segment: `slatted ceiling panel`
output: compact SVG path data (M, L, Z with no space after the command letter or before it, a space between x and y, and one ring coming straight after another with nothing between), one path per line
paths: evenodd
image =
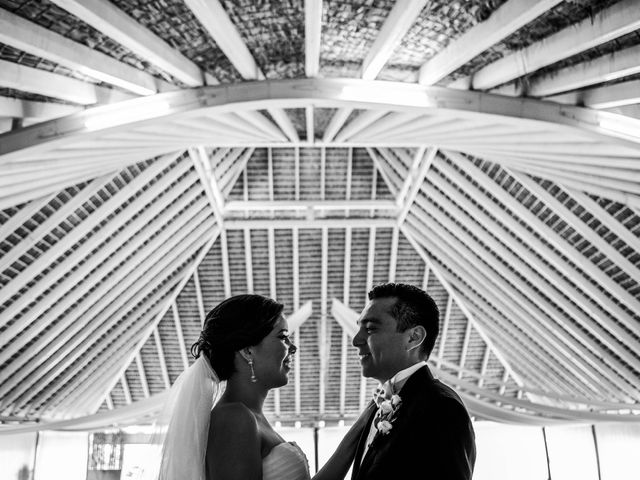
M347 177L347 166L348 160L347 156L348 152L346 148L325 148L325 199L330 200L345 200L347 189L346 183Z
M162 343L162 347L170 383L173 384L179 375L184 369L174 318L171 307L168 313L158 325L157 329ZM185 297L185 303L191 303L196 306L195 292L186 292L183 290L180 295ZM180 313L180 322L183 322L183 317ZM189 293L193 293L193 298L189 298ZM131 364L135 367L135 361Z
M269 200L269 184L267 175L268 169L268 148L256 148L248 162L247 167L247 181L249 193L249 200L253 201L258 200ZM238 189L234 188L235 194L242 193L242 189ZM241 195L238 199L244 199Z
M144 399L145 397L140 376L137 369L136 365L134 360L127 368L125 372L125 376L131 398L133 402Z
M149 389L151 395L162 392L165 388L161 366L161 362L154 338L153 334L151 334L140 350L142 361L146 375ZM163 317L161 322L166 322L170 321L171 311L169 310Z
M222 263L220 242L221 238L219 235L214 244L198 267L198 274L203 297L205 314L225 298Z
M300 160L299 164L300 178L300 200L317 200L321 198L320 186L321 188L320 175L321 170L319 149L315 148L300 148Z
M273 175L273 180L274 188L273 190L274 200L295 200L295 161L293 148L272 148Z
M268 243L268 231L265 229L252 229L250 237L251 239L251 250L254 292L260 294L270 296L269 246Z
M217 44L208 34L188 7L182 2L171 4L164 2L134 1L126 0L114 0L113 3L121 10L181 53L200 67L211 74L222 83L237 81L241 80L241 77L233 65L220 49Z
M392 228L376 228L375 239L375 250L373 276L373 284L385 283L389 281L389 270L392 239Z
M327 298L326 311L331 312L332 298L337 298L342 299L343 291L344 269L345 247L345 229L341 228L329 228L328 233L327 276Z
M321 257L318 253L322 247L322 236L321 229L299 229L299 256L300 260L299 279L300 305L304 305L308 301L313 301L312 308L312 314L302 327L300 332L301 370L301 377L305 383L302 390L301 409L305 414L312 414L318 410L320 361L319 357L320 319L321 306L319 300L319 294L321 290Z
M231 294L235 295L248 292L248 285L246 273L246 259L244 235L244 230L239 229L237 230L226 230L227 242L227 255L229 260L230 280ZM210 310L212 307L204 306Z
M336 297L341 301L346 300L346 304L355 311L360 312L364 306L367 291L368 246L370 229L366 228L351 228L351 247L349 273L348 277L349 283L349 299L343 299L343 294L341 291Z
M275 298L285 305L284 314L289 315L294 312L293 295L293 258L294 254L293 247L293 234L291 229L275 229L274 234L275 258L276 280L276 293Z
M457 305L457 302L452 302L449 318L449 321L443 359L456 365L460 365L461 356L468 320ZM443 365L442 368L446 369L449 368ZM457 373L455 370L451 373Z
M198 340L202 328L199 309L197 301L197 290L193 274L187 283L176 299L183 335L184 345L190 365L194 360L190 352L192 344ZM216 304L212 302L209 298L203 297L204 314L206 315ZM201 284L202 274L200 270L203 266L202 262L198 267L198 273ZM169 321L169 316L165 315L162 322Z
M479 334L476 328L472 325L471 327L465 360L463 366L463 368L473 372L480 372L482 367L483 358L485 353L486 344ZM473 382L477 377L464 372L461 377L468 381Z
M426 265L422 262L415 261L417 253L413 247L402 232L399 232L396 274L396 281L412 284L421 287L422 285Z
M291 78L304 75L304 3L278 0L265 3L256 3L247 1L237 2L221 2L232 22L236 25L243 40L254 57L256 62L267 78Z
M121 381L118 381L115 386L110 393L114 408L122 407L127 405L124 392Z
M329 344L327 347L329 357L328 361L327 378L336 378L336 381L327 381L325 393L325 411L329 414L338 415L340 412L340 397L341 393L340 389L339 372L341 371L342 329L338 323L329 314L327 320L327 337L329 340ZM332 372L336 372L336 375L332 375Z

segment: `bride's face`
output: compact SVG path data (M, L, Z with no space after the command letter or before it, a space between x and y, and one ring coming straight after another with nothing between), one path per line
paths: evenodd
M254 349L254 363L257 380L270 388L279 387L288 384L288 374L292 367L292 357L297 349L292 343L289 337L288 325L284 317L280 316L273 329Z

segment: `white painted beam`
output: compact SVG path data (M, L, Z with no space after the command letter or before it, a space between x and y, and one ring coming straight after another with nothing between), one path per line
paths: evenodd
M425 85L433 85L460 67L479 54L491 47L561 2L561 0L543 0L532 2L528 0L509 0L492 13L488 19L470 29L427 62L421 66L419 76L419 83Z
M148 383L144 367L140 353L138 352L135 357L136 364L143 391L145 398L149 398L150 394Z
M634 75L640 73L640 64L637 60L640 56L640 44L584 62L558 70L532 81L527 93L532 97L545 97L556 94Z
M89 105L96 104L101 100L110 96L115 100L123 100L131 98L125 94L88 83L69 77L22 65L4 60L0 60L0 87L8 88L46 96L82 105Z
M609 109L631 105L640 104L640 80L631 80L606 86L580 90L573 92L545 97L544 99L564 104L583 105L586 107L597 109Z
M52 0L53 3L66 10L141 57L160 68L191 87L202 85L204 81L204 75L197 65L188 59L177 50L171 47L165 42L119 9L114 4L100 0Z
M22 119L35 119L42 121L60 117L80 111L82 107L71 105L25 100L0 96L0 110L3 116Z
M408 178L411 185L406 197L403 201L402 209L398 217L398 225L401 225L405 220L408 213L425 181L426 175L437 153L437 149L432 147L426 153L420 148L416 154L417 166L415 161L407 178Z
M574 24L523 49L503 57L474 73L472 79L472 86L474 90L486 90L528 74L546 66L575 55L624 35L640 28L640 10L636 0L625 0L599 12L578 23Z
M185 345L183 332L179 313L177 304L174 300L171 304L172 315L176 331L176 339L178 343L180 353L184 369L187 369L189 367L189 363L186 349Z
M137 95L150 95L157 92L159 85L166 83L157 79L143 71L121 62L109 56L24 19L5 10L0 10L0 42L6 44L35 56L43 58L106 83L125 89Z
M316 210L320 211L341 210L353 209L354 210L366 210L370 209L381 210L396 210L397 207L394 201L390 200L263 200L249 201L232 200L225 203L224 213L233 212L270 211L301 211Z
M387 18L381 28L371 48L363 62L362 72L361 77L366 80L371 80L375 79L402 40L418 17L429 0L398 0L394 4Z
M263 80L264 76L247 47L238 30L229 17L219 0L185 0L185 4L189 7L205 29L245 80Z
M328 143L332 141L335 136L340 130L349 116L350 116L354 109L348 108L339 108L333 115L326 128L323 137L323 142Z
M318 77L320 60L321 38L321 32L323 8L323 4L322 0L304 0L305 24L305 75L308 77Z

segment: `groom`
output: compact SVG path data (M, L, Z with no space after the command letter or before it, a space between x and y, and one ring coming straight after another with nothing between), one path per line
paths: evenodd
M454 390L434 378L426 364L439 331L438 309L432 298L419 288L405 284L388 283L374 287L369 293L369 300L358 321L359 329L352 342L359 352L363 376L377 379L382 385L375 398L364 413L368 420L357 446L353 467L352 480L383 480L413 478L452 480L471 480L476 456L474 431L466 408Z

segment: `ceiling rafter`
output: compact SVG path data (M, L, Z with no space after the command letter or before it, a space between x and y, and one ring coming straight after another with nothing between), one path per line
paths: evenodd
M403 202L401 211L398 217L398 226L403 223L420 190L423 186L426 175L437 153L437 149L433 147L426 151L421 148L418 149L414 158L414 161L408 173L407 180L403 186L401 192L406 189L406 197L399 195L398 199Z
M124 374L120 377L120 381L125 399L125 403L129 405L130 404L132 403L132 399L130 389L125 374Z
M35 68L30 67L0 59L0 87L24 91L82 105L89 105L111 101L121 101L132 97L124 93L106 88L69 77Z
M546 296L561 308L579 324L589 331L610 349L635 368L640 367L638 360L625 349L618 348L618 341L624 341L631 352L640 347L635 339L621 328L613 324L607 330L597 322L603 317L596 315L590 318L564 299L559 293L562 293L578 306L588 311L590 306L587 300L577 291L566 280L536 259L531 252L527 250L509 235L500 235L500 242L489 232L500 232L503 227L473 204L465 200L461 193L453 189L444 182L433 183L435 179L431 179L432 184L436 184L446 193L447 197L434 189L429 196L430 202L437 207L443 208L462 222L467 230L491 249L498 256L527 278L539 291L544 291ZM431 205L421 204L422 210L435 212ZM480 222L481 227L473 221ZM581 330L577 336L582 336ZM548 281L543 283L543 278Z
M584 372L577 371L576 359L566 352L565 346L554 340L552 336L540 331L528 316L521 308L505 301L495 293L494 289L487 286L486 279L482 280L480 275L470 263L456 255L456 258L444 251L432 238L440 238L432 228L428 230L429 235L417 232L417 228L413 226L412 233L420 244L432 254L448 265L447 268L461 272L465 272L466 284L482 298L481 303L485 304L495 312L501 312L505 316L492 315L493 321L500 321L500 328L509 332L515 338L522 337L522 332L526 332L528 339L541 338L552 341L553 347L549 348L541 342L531 341L527 343L531 349L537 352L538 357L555 377L564 378L567 384L564 391L568 393L567 388L571 387L580 390L585 396L594 395L602 396L593 382L586 379ZM527 320L526 325L518 325L517 331L512 319ZM533 333L536 329L542 336L537 338ZM414 224L411 216L407 222ZM457 288L460 288L459 282L456 282ZM562 364L562 370L557 366ZM421 229L424 224L420 223Z
M239 72L244 79L253 80L264 80L264 75L255 61L238 30L229 17L219 0L184 0L186 4L194 14L225 55Z
M510 196L501 189L495 189L495 183L484 172L464 157L454 152L448 151L444 155L455 160L459 165L464 164L473 174L475 180L481 186L491 192L500 202L510 204L513 211L535 231L575 265L579 266L607 291L624 301L630 307L637 302L593 265L584 261L584 257L572 247L568 246L564 240L560 241L553 233L551 229L532 213L520 205L509 201ZM605 309L616 315L631 331L638 332L639 328L632 320L627 313L607 298L584 277L575 267L563 260L558 255L553 254L555 258L549 263L553 265L562 265L565 272L576 272L571 277L572 281ZM534 236L528 234L523 240L531 246L538 244ZM543 247L537 251L546 258L548 258L549 247ZM436 160L439 168L452 172L444 162ZM640 312L640 308L632 309Z
M189 366L189 362L185 345L184 336L182 327L182 323L180 317L177 304L174 299L171 305L172 316L176 333L176 340L177 340L183 367L186 370ZM194 277L196 276L197 268L194 272Z
M7 252L0 259L0 271L4 271L10 264L24 255L46 235L53 229L63 222L66 224L67 217L71 215L92 196L105 186L111 179L112 175L106 175L92 180L77 194L74 196L53 214L31 231L29 237Z
M150 95L156 93L159 87L167 88L171 86L143 71L121 62L109 56L24 19L5 10L0 10L0 38L1 42L28 53L51 61L99 80L119 87L138 95Z
M598 381L608 383L609 379L604 373L598 377L595 372L600 368L601 358L591 362L595 368L591 370L583 362L588 360L592 351L576 342L548 321L548 315L554 312L544 312L538 303L534 303L530 299L535 293L525 291L523 295L491 273L487 265L476 260L472 251L460 241L461 230L454 234L432 228L432 223L423 218L420 222L432 238L425 240L426 234L420 238L432 252L436 242L430 240L438 238L450 248L451 254L446 254L446 258L450 259L452 267L464 271L469 285L484 296L496 309L509 313L511 319L518 319L517 326L528 334L530 338L543 340L545 352L552 355L556 360L592 390L596 393ZM495 293L500 291L505 295L504 300ZM510 286L515 283L509 274ZM445 254L440 245L437 250ZM618 387L623 393L625 387ZM612 388L617 382L611 382Z
M599 109L609 109L626 106L640 104L640 80L630 80L610 85L580 90L567 93L549 96L544 99L564 104L583 105L588 108Z
M172 195L167 195L148 214L154 215L169 205L168 209L164 211L164 215L150 222L141 216L121 230L117 231L130 217L124 216L111 222L101 231L105 238L111 238L112 249L104 249L92 256L91 261L85 262L60 283L56 284L48 296L36 308L32 308L22 315L23 324L29 325L30 334L35 335L49 326L48 334L37 340L31 347L31 351L35 351L42 345L52 348L55 339L59 342L65 335L69 335L78 327L72 327L74 321L90 307L91 301L86 296L91 289L109 276L113 281L118 280L126 281L128 270L116 268L128 256L133 255L128 265L135 269L137 256L141 253L138 248L158 231L165 227L166 218L171 218L197 196L188 194L171 204ZM3 362L19 349L28 338L19 339L17 335L22 331L12 325L2 333L6 335L7 347L0 355ZM79 258L83 258L84 254L95 248L94 244L88 243L76 252ZM4 313L18 312L26 306L15 302ZM74 304L78 304L74 312L62 317L63 313ZM32 361L30 366L43 361L45 357L39 356L37 361ZM37 283L39 289L52 288L48 285ZM186 216L179 218L178 224L190 217ZM122 239L129 240L120 248ZM72 261L69 261L68 269L73 268ZM60 319L52 328L51 325L56 319ZM156 194L154 189L149 189L152 195ZM154 246L154 241L150 241L149 247ZM104 283L102 289L110 288ZM83 282L78 282L78 278L82 278ZM152 250L144 250L148 254Z
M640 54L640 45L626 48L622 50L571 66L564 68L539 78L533 79L527 91L528 96L535 97L544 97L610 81L640 73L640 66L637 61Z
M391 56L396 48L412 26L429 0L400 0L394 3L372 46L364 59L362 68L361 77L366 80L371 80L375 79Z
M438 352L437 353L436 366L438 369L441 367L444 356L446 342L448 338L449 327L451 315L453 304L453 297L448 294L442 326L442 330L439 336Z
M17 390L30 382L41 382L45 385L71 365L75 359L89 350L88 337L99 338L115 326L112 335L127 329L127 325L118 324L119 319L145 298L152 302L159 294L153 295L154 289L160 281L170 275L191 256L187 248L192 245L197 246L197 240L206 233L206 228L212 229L213 222L210 216L204 215L200 214L188 219L184 226L176 222L178 229L172 234L168 231L166 235L156 238L154 243L149 244L148 252L145 252L132 259L130 271L120 271L116 274L130 273L121 279L111 289L104 285L98 301L87 299L83 301L89 307L82 315L83 320L78 322L76 318L64 318L64 322L73 322L62 333L48 332L56 336L47 340L43 337L39 340L41 353L46 360ZM141 288L137 290L131 286L140 278ZM27 371L38 365L30 364L24 367ZM176 252L176 257L168 256L171 251ZM63 327L59 321L55 328ZM16 390L9 395L17 395ZM78 348L81 344L85 348ZM84 365L75 368L83 368Z
M293 261L292 270L293 282L293 309L298 310L300 305L299 270L300 266L299 255L299 230L295 226L292 230L292 241ZM294 363L294 411L297 416L301 414L301 371L300 360ZM294 330L294 343L300 346L300 329ZM296 188L296 198L298 198L298 192ZM296 154L299 152L296 148Z
M205 320L206 316L204 306L203 295L201 286L199 278L198 269L196 268L193 275L194 285L195 290L196 294L196 299L198 311L198 315L200 320L201 327L204 327Z
M587 226L581 218L554 197L541 186L528 176L517 173L504 168L509 173L526 188L542 201L566 222L577 232L592 245L602 252L614 263L624 271L632 278L636 278L640 273L637 267L630 262L627 258L622 256L619 252L593 230Z
M321 33L323 10L323 4L322 0L305 0L304 4L305 20L305 73L307 77L315 77L319 74L320 61L321 39Z
M640 13L634 0L626 0L615 4L580 22L572 25L531 45L499 59L474 73L472 79L473 90L486 90L528 74L541 68L577 54L617 38L640 28Z
M27 100L0 96L0 111L4 116L14 118L23 119L23 126L29 125L29 120L34 121L42 121L56 118L64 116L80 111L83 107L72 105Z
M323 142L328 143L332 141L337 133L338 133L345 123L346 121L353 111L354 110L350 108L343 107L337 109L331 118L328 125L325 129L323 137Z
M98 0L52 0L52 2L130 50L137 55L149 61L179 80L192 87L202 85L204 81L204 74L197 65L183 55L126 14L111 3Z
M172 291L169 297L160 311L156 314L152 323L148 326L133 350L122 364L121 371L125 371L133 360L135 356L141 349L147 341L153 331L157 326L167 312L171 302L174 302L204 258L209 252L218 237L221 229L216 225L211 228L201 236L205 241L201 243L202 247L198 251L194 259L186 269L182 278ZM114 382L107 388L104 391L95 407L96 410L105 398L113 388Z
M135 356L135 360L138 374L141 383L141 387L145 398L149 398L150 392L148 384L147 377L142 359L139 351Z
M564 315L546 299L536 299L539 295L529 287L492 255L488 253L483 246L437 209L429 208L426 216L416 210L412 212L426 228L433 232L434 221L449 231L438 229L438 236L455 251L460 262L466 259L467 265L473 265L473 268L464 270L468 275L474 276L473 270L477 269L486 279L485 283L493 283L496 289L501 291L513 301L512 306L526 311L524 315L517 317L523 320L518 322L521 327L531 318L538 321L530 322L535 332L531 338L546 338L549 332L553 339L546 342L552 346L557 339L562 340L558 345L565 345L575 351L578 357L592 366L590 370L602 372L602 379L614 378L618 375L625 377L633 384L633 378L626 375L627 368L609 353L602 352L597 356L593 353L601 350L598 344L575 325L564 321ZM629 386L625 383L618 387L623 393ZM473 252L482 262L478 262L474 257ZM602 363L602 357L606 358L607 362ZM509 283L502 282L502 278ZM609 368L610 365L618 368ZM638 364L637 358L634 363Z
M545 0L533 2L526 0L509 0L492 13L488 19L476 25L467 31L428 61L420 67L419 78L419 83L425 85L433 85L490 47L498 43L517 30L554 7L562 0Z
M65 242L71 245L75 244L97 226L123 202L127 200L130 194L126 189L117 193L105 202L86 219L72 230L65 237ZM48 265L61 254L55 248L46 252L26 268L0 291L0 302L4 303L21 288L45 269L45 265ZM177 154L170 154L157 161L139 175L134 183L138 185L143 185L157 175L177 158ZM55 276L54 271L61 275L65 273L59 266L49 272L46 278L52 281Z

